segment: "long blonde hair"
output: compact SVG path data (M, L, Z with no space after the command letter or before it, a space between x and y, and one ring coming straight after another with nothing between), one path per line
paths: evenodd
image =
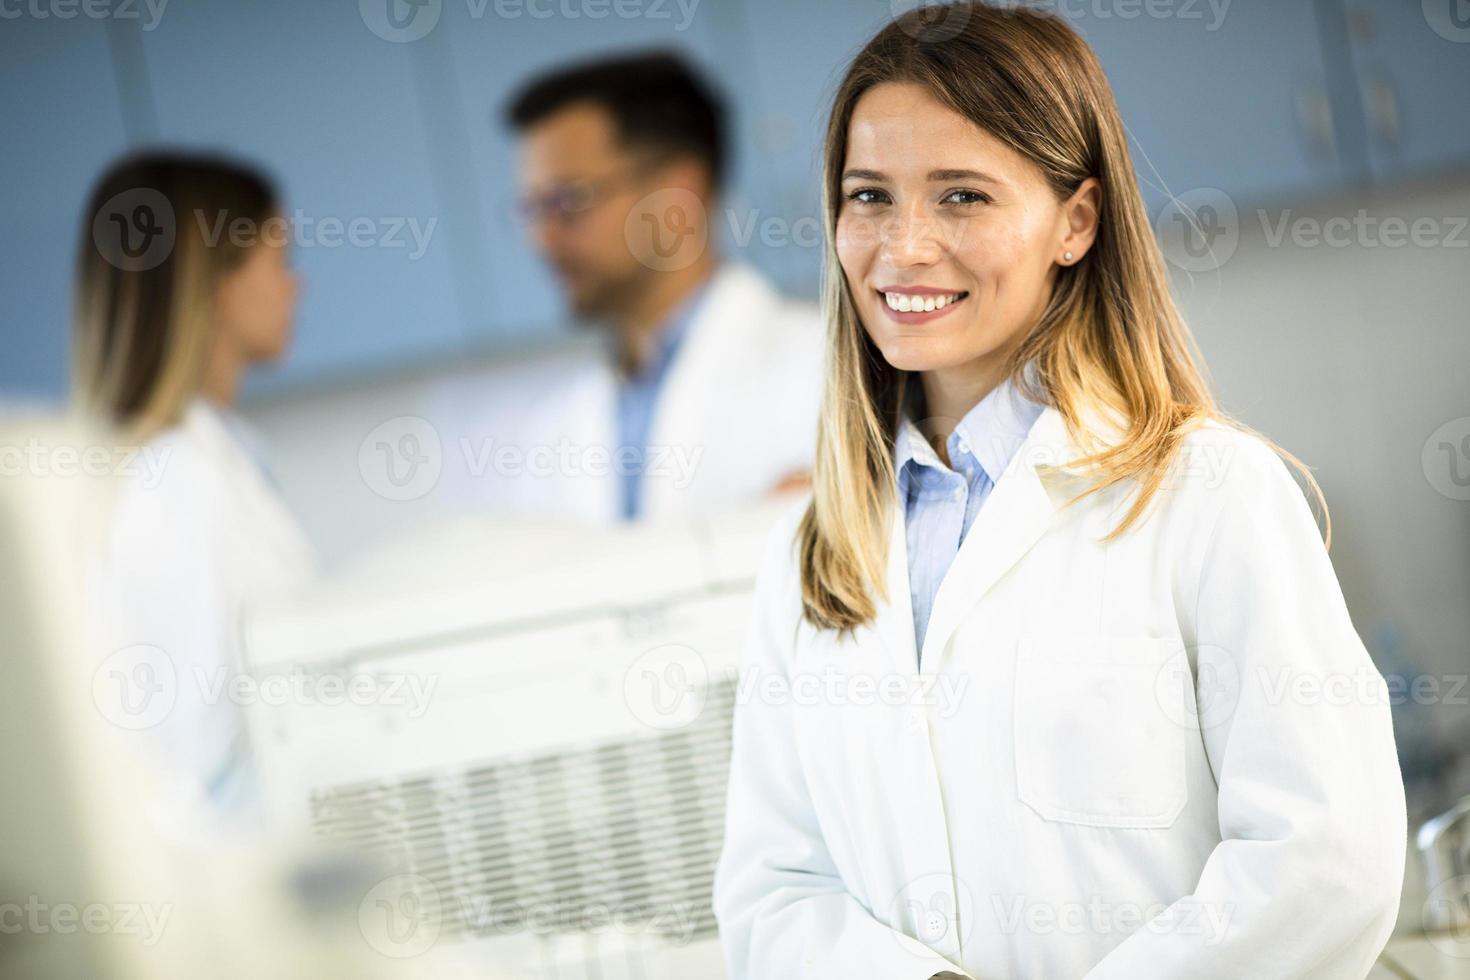
M1165 479L1182 439L1204 420L1215 419L1245 430L1218 409L1201 369L1195 344L1170 295L1166 270L1135 180L1124 127L1103 71L1087 44L1059 18L1024 6L1005 9L974 3L922 7L885 26L857 55L837 90L825 137L823 177L825 232L824 306L828 322L828 357L811 501L797 532L804 616L814 626L847 632L874 619L877 599L886 599L886 554L897 484L892 452L909 373L890 366L863 329L834 245L848 130L855 103L871 87L886 82L914 83L1036 164L1060 202L1093 176L1103 187L1098 232L1093 246L1076 264L1060 267L1046 311L1009 356L1007 373L1028 398L1058 410L1073 438L1089 452L1074 464L1088 472L1090 486L1075 499L1132 480L1139 490L1109 539L1123 534L1138 521ZM1099 414L1123 421L1122 437L1105 442L1084 421ZM1302 472L1320 501L1317 484L1295 458L1270 444Z
M212 321L215 292L221 278L243 262L250 246L227 234L209 234L243 220L257 229L277 211L277 195L265 177L235 162L211 156L152 151L118 160L97 180L84 211L73 301L72 397L78 409L141 440L178 421L189 400L199 391L213 338Z

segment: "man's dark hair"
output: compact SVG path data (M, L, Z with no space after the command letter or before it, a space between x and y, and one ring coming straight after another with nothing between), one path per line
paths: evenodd
M606 110L612 117L622 144L630 149L651 151L662 156L690 155L707 166L713 187L718 189L725 175L725 108L721 99L686 61L670 52L652 52L582 63L535 78L509 102L506 114L510 125L521 132L572 104L590 103Z

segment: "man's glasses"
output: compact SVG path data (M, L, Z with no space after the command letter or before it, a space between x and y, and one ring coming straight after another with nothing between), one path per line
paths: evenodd
M518 219L528 224L552 220L571 225L578 217L604 201L610 193L641 178L650 167L645 164L631 167L621 173L612 174L597 178L572 180L555 186L541 193L521 195L514 203L514 213Z

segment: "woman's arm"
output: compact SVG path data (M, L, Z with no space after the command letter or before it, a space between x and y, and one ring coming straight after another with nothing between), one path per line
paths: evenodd
M1366 976L1391 932L1397 913L1406 848L1406 813L1385 685L1352 625L1336 578L1305 500L1278 456L1258 441L1243 439L1233 459L1200 569L1192 645L1207 668L1197 674L1205 748L1217 781L1220 842L1212 851L1194 890L1123 942L1086 975L1088 980L1351 978ZM1227 924L1218 936L1182 926L1208 911Z
M95 585L102 647L94 653L106 666L109 655L139 645L154 648L149 659L158 687L148 713L135 720L123 737L145 748L151 762L163 768L181 799L211 800L221 812L231 813L254 805L242 708L230 697L231 683L239 671L235 645L238 610L231 604L218 518L212 508L222 491L201 458L186 450L174 451L165 480L157 486L128 485L119 496L107 559L97 570ZM122 679L106 677L104 682L114 686Z
M925 980L948 971L964 977L958 967L923 944L882 924L847 891L826 845L809 796L794 737L790 704L763 704L758 697L737 704L724 845L716 876L714 903L731 980L786 980L876 978L883 980ZM770 670L786 676L801 606L792 553L793 518L787 517L773 530L758 581L755 619L747 641L744 669L764 676Z

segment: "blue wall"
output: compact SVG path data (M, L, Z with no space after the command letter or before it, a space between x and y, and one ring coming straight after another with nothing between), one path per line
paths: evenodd
M559 300L512 218L514 143L498 119L503 99L532 72L582 55L654 45L682 50L707 69L733 102L738 158L721 225L726 249L757 264L793 292L815 293L818 146L826 105L846 59L904 3L870 0L449 0L337 2L186 0L104 6L96 17L61 0L40 0L0 16L0 133L5 133L5 178L0 190L0 397L60 398L65 390L69 279L87 185L109 159L132 146L162 142L230 149L276 174L298 219L297 261L306 284L292 359L255 388L303 385L517 343L565 328ZM1135 141L1135 162L1151 208L1195 188L1219 188L1238 204L1301 198L1351 185L1443 169L1470 158L1470 46L1449 0L1440 19L1426 5L1378 0L1312 2L1079 0L1058 5L1100 53ZM333 244L332 222L363 227L359 243Z

